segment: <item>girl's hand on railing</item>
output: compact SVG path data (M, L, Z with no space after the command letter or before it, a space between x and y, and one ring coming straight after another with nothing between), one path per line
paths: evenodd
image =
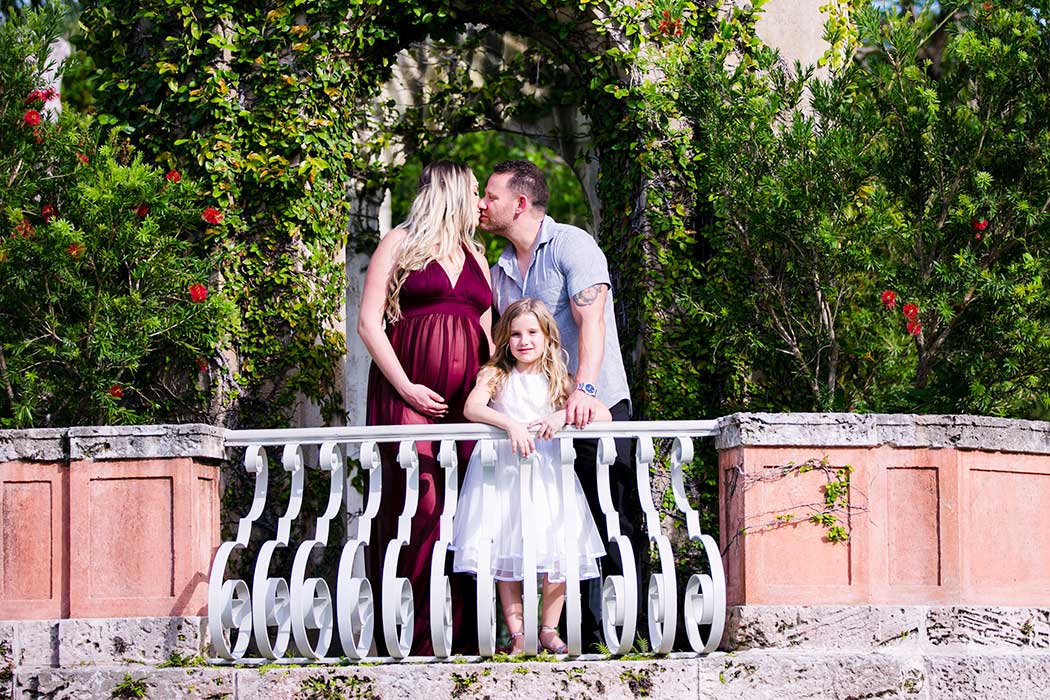
M553 438L554 434L565 426L565 420L566 414L565 410L559 410L541 419L536 420L528 425L528 430L537 429L536 437L539 439L548 440Z
M519 423L514 423L506 427L514 452L522 457L527 457L535 450L535 446L533 438L526 427Z

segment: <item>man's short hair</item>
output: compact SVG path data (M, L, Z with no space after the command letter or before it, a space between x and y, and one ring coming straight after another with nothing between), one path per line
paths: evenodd
M508 182L508 188L515 193L524 194L529 200L532 206L545 210L549 200L549 191L544 174L538 167L529 161L521 160L510 160L497 163L493 169L493 174L512 173L511 177Z

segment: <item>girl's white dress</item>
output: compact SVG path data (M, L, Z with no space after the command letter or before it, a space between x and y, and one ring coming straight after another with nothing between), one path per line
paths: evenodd
M523 580L523 540L520 492L521 474L518 456L514 454L510 439L495 440L496 456L494 498L487 512L482 508L483 470L480 461L481 442L477 445L468 465L455 517L453 542L455 571L477 573L479 546L483 538L492 538L493 572L497 580ZM564 497L560 485L560 440L537 440L531 477L527 485L532 510L526 521L535 545L538 574L547 573L551 581L565 581L567 569L563 561L563 539L569 527L568 507L575 508L577 515L573 520L577 525L568 535L575 540L581 580L600 576L597 559L605 554L604 546L591 514L578 478L573 474L573 490ZM488 405L525 425L554 411L547 400L548 382L542 373L522 373L514 369Z

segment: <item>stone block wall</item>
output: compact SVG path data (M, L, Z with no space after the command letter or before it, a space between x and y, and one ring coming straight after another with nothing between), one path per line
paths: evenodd
M199 615L204 613L210 559L219 543L219 465L224 457L222 430L204 425L99 427L22 431L0 431L0 620Z
M720 469L721 548L726 566L729 605L970 605L1045 606L1050 599L1050 529L1045 522L1050 509L1050 423L967 416L816 414L738 414L724 419L718 441ZM828 526L809 520L824 511L826 489L849 467L846 505L832 514L849 538L830 542Z

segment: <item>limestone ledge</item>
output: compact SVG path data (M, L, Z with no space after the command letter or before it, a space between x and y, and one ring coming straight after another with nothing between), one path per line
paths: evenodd
M55 429L0 430L0 462L49 462L64 461L175 458L181 457L220 460L225 458L224 429L204 424L163 425L107 426L92 426Z
M197 616L175 617L81 618L73 619L0 621L0 644L6 643L5 659L0 659L0 666L8 664L14 667L56 667L75 668L87 665L154 664L169 660L173 654L189 658L202 656L206 649L206 618Z
M780 648L785 649L852 650L859 652L895 648L926 652L963 652L975 650L1004 652L1027 651L1050 653L1050 608L958 606L829 606L750 605L730 607L722 647L735 650Z
M654 700L791 700L795 698L831 698L853 700L864 698L1009 700L1050 697L1050 653L923 654L892 650L864 653L817 651L752 650L735 654L716 653L705 657L593 661L477 663L409 663L313 667L273 665L257 668L235 668L203 665L178 668L131 666L88 667L76 669L17 669L10 678L9 696L21 700L100 699L135 697L195 700L292 700L351 698L378 700L424 697L430 700L553 698L573 700L650 698Z
M781 446L858 448L884 445L901 448L947 448L1041 454L1050 454L1050 422L1007 419L972 415L861 414L845 413L737 413L719 419L719 434L716 439L716 447L721 450L744 446L767 447Z

